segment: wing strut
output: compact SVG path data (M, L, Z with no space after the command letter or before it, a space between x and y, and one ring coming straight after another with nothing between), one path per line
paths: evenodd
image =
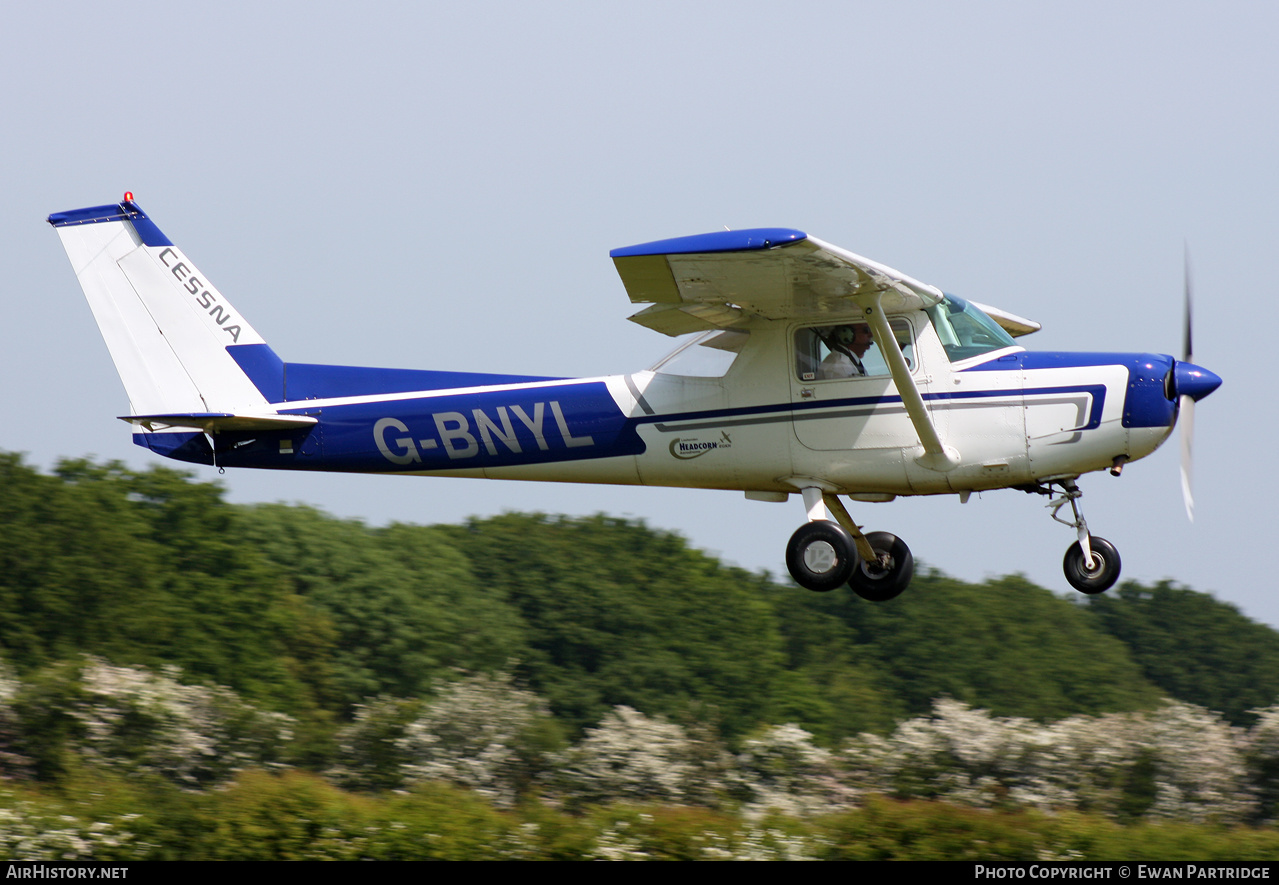
M943 444L927 410L881 304L882 292L876 292L870 305L864 308L875 340L884 356L904 406L924 449L924 453L915 460L924 467L941 472L952 470L960 463L960 456L957 450Z

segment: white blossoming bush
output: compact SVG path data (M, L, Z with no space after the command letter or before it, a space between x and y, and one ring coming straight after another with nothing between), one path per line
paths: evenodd
M1140 787L1139 781L1148 773L1154 758L1146 743L1143 724L1140 719L1128 714L1109 714L1101 716L1075 716L1042 726L1029 723L1023 733L1025 742L1020 769L1014 769L1008 783L1007 798L1010 804L1037 807L1050 810L1071 808L1112 814L1125 809L1126 798Z
M24 779L32 775L34 769L31 761L18 750L21 734L20 722L14 706L14 702L21 687L21 683L13 674L7 664L0 662L0 777Z
M932 716L903 721L887 739L865 734L847 746L843 755L853 788L919 798L936 798L985 807L996 802L1009 775L1015 771L1016 759L1021 753L1017 744L1024 731L1023 720L993 720L988 713L945 698L935 703Z
M581 803L622 802L712 805L728 790L722 775L728 760L718 746L708 740L691 738L683 728L662 718L650 718L628 706L616 706L597 727L587 731L584 739L564 757L561 772L561 787L569 801Z
M475 790L500 805L509 806L545 771L545 753L554 740L552 718L544 701L533 693L515 687L509 675L474 675L452 684L436 698L430 701L393 742L403 761L403 774L407 781L446 781Z
M0 856L12 861L41 860L99 860L126 859L145 852L150 846L139 840L128 827L139 815L126 815L111 821L84 822L68 815L52 815L26 802L0 795Z
M771 811L802 817L850 808L857 794L841 783L833 766L834 760L832 753L813 744L811 734L792 723L771 727L745 742L736 759L736 776L746 789L747 800L743 810L750 819L757 819Z
M1258 802L1258 817L1264 820L1272 821L1279 817L1279 705L1250 711L1257 717L1257 721L1249 732L1243 752L1249 771L1249 778Z
M1141 717L1146 732L1145 740L1154 755L1156 797L1148 813L1152 816L1232 823L1240 822L1254 813L1256 803L1250 787L1244 753L1246 737L1244 732L1225 723L1220 715L1196 706L1179 702L1167 702L1159 710Z
M97 658L87 658L81 677L81 697L68 712L81 726L76 748L82 755L103 766L128 772L139 771L158 774L184 787L196 788L225 781L240 770L253 766L272 766L281 746L291 739L290 716L260 711L241 701L236 694L225 688L183 684L177 681L179 671L173 666L160 675L143 669L113 666Z
M661 809L614 805L597 817L598 833L585 859L612 860L815 860L822 840L814 834L791 827L794 831L750 822L699 809Z
M1249 819L1256 809L1244 755L1245 735L1208 711L1185 703L1169 702L1149 713L1072 717L1045 726L1020 718L999 718L946 698L935 703L932 716L904 721L888 739L865 734L847 746L842 756L851 787L903 796L929 798L981 807L1030 806L1051 810L1074 809L1126 816L1149 816L1232 823Z

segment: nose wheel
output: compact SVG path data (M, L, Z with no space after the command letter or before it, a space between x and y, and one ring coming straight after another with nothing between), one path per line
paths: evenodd
M1121 563L1118 551L1110 542L1100 537L1092 536L1090 540L1091 554L1091 562L1086 558L1081 542L1075 542L1066 552L1063 564L1064 572L1068 582L1077 590L1088 595L1100 594L1114 585L1120 573Z

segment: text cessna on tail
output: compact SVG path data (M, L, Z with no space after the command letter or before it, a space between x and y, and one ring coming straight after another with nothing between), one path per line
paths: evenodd
M1087 594L1112 586L1121 566L1114 546L1089 532L1078 507L1080 474L1121 467L1156 450L1182 414L1184 434L1193 402L1214 391L1221 379L1190 362L1188 329L1185 359L1146 353L1034 353L1017 346L1012 337L1036 331L1039 324L949 295L882 265L787 228L726 231L617 249L610 253L632 301L651 304L630 319L666 335L694 335L646 372L582 379L349 367L283 362L245 319L126 194L123 202L50 215L97 319L130 399L135 443L177 460L222 466L739 489L751 500L778 501L800 492L809 518L787 545L787 565L799 585L823 592L847 583L865 599L884 600L898 595L912 579L913 557L893 533L860 531L839 498L878 503L902 495L951 494L1010 487L1049 495L1053 517L1077 530L1064 562L1069 583Z

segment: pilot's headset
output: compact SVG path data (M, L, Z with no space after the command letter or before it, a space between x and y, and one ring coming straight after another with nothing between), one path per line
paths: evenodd
M821 337L830 350L839 352L852 359L853 355L850 348L856 339L855 327L851 325L842 325L831 329Z

